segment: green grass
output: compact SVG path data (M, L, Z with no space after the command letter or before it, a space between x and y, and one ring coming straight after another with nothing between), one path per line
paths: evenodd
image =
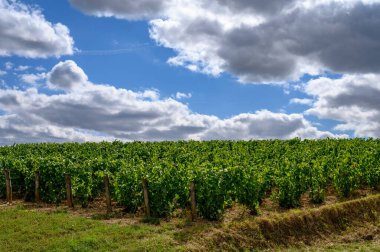
M65 212L54 212L46 213L16 208L0 210L0 251L110 251L164 251L179 250L178 243L174 239L175 227L168 225L153 226L146 224L131 225L125 226L114 224L109 224L96 220L92 220L81 217L77 217Z
M190 249L207 251L214 250L227 250L241 251L252 247L277 251L380 251L379 231L380 227L379 218L380 194L361 199L332 205L310 210L294 210L284 213L275 213L269 217L262 217L224 224L217 222L207 222L201 220L193 224L184 218L174 219L168 222L161 220L159 224L155 220L143 221L123 219L113 219L113 215L101 214L94 215L89 218L75 215L75 211L33 209L20 205L9 207L0 207L0 252L25 251L149 251L186 251ZM121 223L110 224L104 221L110 219ZM306 241L311 241L311 247L301 245ZM345 220L341 226L338 222L341 218ZM370 242L365 237L372 237ZM353 243L345 243L348 239Z

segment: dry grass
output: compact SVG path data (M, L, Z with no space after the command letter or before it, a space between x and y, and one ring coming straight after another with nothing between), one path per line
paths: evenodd
M380 227L380 194L363 198L307 210L293 210L283 213L267 213L263 216L252 218L239 222L233 222L226 224L221 228L214 229L203 236L203 238L192 241L189 246L189 249L200 250L214 250L239 251L249 249L259 249L280 250L289 247L321 246L333 242L340 242L344 243L378 239Z

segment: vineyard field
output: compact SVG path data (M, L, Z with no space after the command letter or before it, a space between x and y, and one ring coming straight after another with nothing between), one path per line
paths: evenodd
M73 195L75 203L86 207L90 202L104 193L103 176L108 175L110 179L110 188L112 200L130 212L135 212L145 204L141 180L146 179L148 183L151 214L156 217L168 217L178 208L190 208L189 184L195 182L197 210L200 217L211 220L222 219L225 208L236 202L245 206L254 214L260 211L260 204L265 197L270 197L283 208L294 208L299 206L302 195L307 194L313 203L324 203L327 188L332 188L337 195L342 198L349 197L356 189L378 189L380 184L380 140L370 139L339 139L307 140L293 139L291 140L219 141L205 141L153 142L149 143L141 142L124 143L120 142L45 144L24 144L0 147L0 198L4 198L6 193L3 170L10 170L12 180L13 192L27 200L34 201L35 173L40 172L40 193L42 201L48 203L60 203L66 199L65 182L64 174L71 174Z

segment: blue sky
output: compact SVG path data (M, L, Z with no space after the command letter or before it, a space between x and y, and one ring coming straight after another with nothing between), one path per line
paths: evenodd
M272 0L265 4L218 0L213 6L207 6L200 0L182 2L145 0L138 3L129 0L93 1L86 0L56 1L29 0L17 1L0 0L0 9L4 18L0 20L0 71L0 103L2 113L0 117L0 136L4 145L16 142L125 140L230 139L265 139L269 138L378 137L380 129L378 121L380 110L373 95L380 90L376 49L380 47L379 20L375 14L380 7L378 1L292 1L288 3ZM125 100L124 91L132 92L134 101ZM113 123L136 125L128 128L113 127ZM82 122L90 113L94 121L90 125ZM57 23L63 24L68 30L54 29ZM371 22L351 23L361 17ZM110 129L98 121L109 120ZM147 91L155 92L155 97L142 94ZM35 128L34 132L26 132L27 128ZM54 31L44 37L52 26ZM152 118L145 122L137 118ZM50 114L63 114L53 118ZM25 20L18 24L21 15ZM83 107L83 116L78 112ZM330 24L341 24L337 28ZM33 21L40 24L33 27ZM95 104L101 100L104 104Z
M286 95L281 87L257 85L243 85L237 82L235 78L227 73L217 77L194 72L167 64L167 59L175 55L174 50L158 46L149 36L149 28L146 21L132 21L109 18L102 19L86 15L75 9L66 1L24 1L29 4L36 4L42 9L46 19L54 23L61 22L70 28L70 33L75 40L75 46L80 52L70 56L63 56L58 59L31 60L22 58L2 58L3 62L10 61L18 65L42 65L49 69L62 60L72 59L84 70L94 83L105 83L138 91L153 88L159 90L162 96L171 96L177 92L192 93L192 98L188 102L191 109L199 113L211 114L226 118L244 112L251 112L261 109L276 111L288 108L290 113L297 110L296 106L288 106L289 101L294 94Z

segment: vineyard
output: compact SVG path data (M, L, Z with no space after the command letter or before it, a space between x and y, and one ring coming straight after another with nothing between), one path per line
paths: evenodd
M254 141L162 142L146 143L140 142L126 143L116 142L110 143L104 142L100 143L30 144L0 147L0 198L4 198L6 194L4 170L9 170L12 180L13 192L26 200L35 201L35 175L37 171L41 177L39 181L41 200L47 203L59 203L66 200L65 174L71 174L74 203L85 207L98 197L104 194L104 176L109 175L111 199L129 212L137 212L144 204L144 194L142 181L147 181L151 216L160 217L170 216L177 208L190 208L190 184L194 181L198 216L211 220L217 220L222 218L226 207L236 202L249 208L252 213L258 213L263 198L270 197L282 207L291 208L299 206L302 195L307 194L313 203L323 203L327 188L332 188L339 197L348 197L356 190L366 188L378 189L380 184L380 140L368 139L344 139L306 140L294 139L285 141L277 140Z

